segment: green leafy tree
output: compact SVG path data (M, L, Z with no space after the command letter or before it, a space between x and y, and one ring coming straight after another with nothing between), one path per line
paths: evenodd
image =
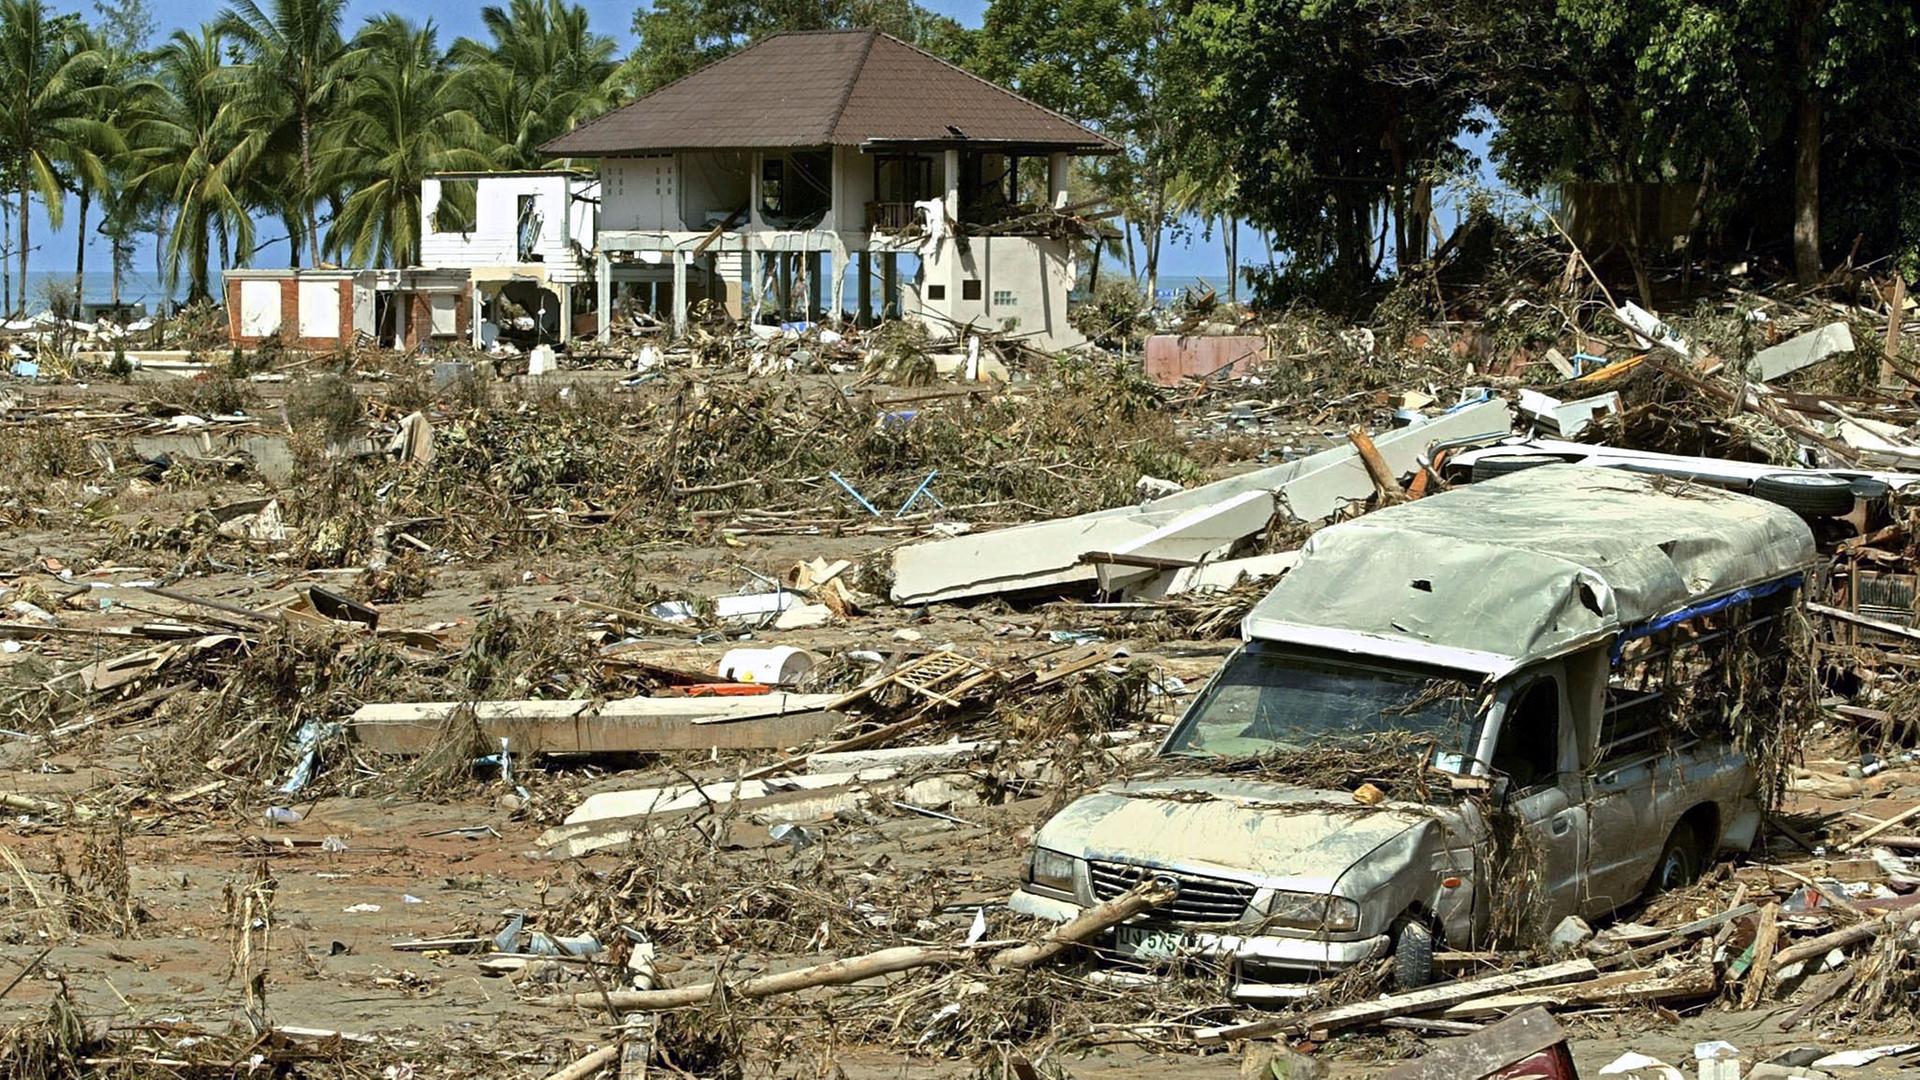
M432 24L417 25L390 13L370 21L356 38L346 62L351 89L341 111L322 136L318 173L327 189L347 192L328 233L328 249L358 264L413 265L419 255L422 180L434 172L485 169L490 165L479 124L463 108L466 96L441 50Z
M255 0L239 0L218 19L221 31L239 45L245 54L247 76L243 98L250 113L248 124L291 129L297 149L298 180L293 200L298 217L298 234L304 238L314 265L320 262L320 236L316 208L321 193L315 181L315 146L341 95L342 60L348 48L340 29L345 0L268 0L271 9L262 9Z
M1137 234L1140 259L1128 261L1142 268L1149 290L1157 286L1160 247L1169 228L1181 220L1183 208L1177 192L1181 167L1177 153L1189 117L1185 109L1195 86L1194 73L1183 66L1183 52L1173 33L1177 10L1156 0L994 0L987 10L975 47L974 64L983 74L1040 103L1091 125L1122 145L1123 154L1094 160L1087 168L1096 189L1128 222L1127 249L1132 254Z
M18 297L13 310L24 311L27 301L27 276L31 248L31 199L37 196L46 207L49 220L57 229L64 219L66 173L96 187L104 182L104 170L97 148L113 145L117 136L97 118L98 73L104 62L99 53L85 45L77 16L51 14L40 0L0 0L0 155L7 160L18 195Z
M141 165L131 135L140 118L159 100L160 88L150 80L153 64L151 45L156 23L146 0L96 0L94 6L104 63L102 80L108 89L101 119L114 127L123 142L106 163L107 184L98 191L104 213L98 231L108 239L112 274L111 301L117 305L121 300L123 276L131 266L137 236L157 231L157 204L136 197L134 179ZM83 226L76 262L76 288L83 289L86 231Z
M157 53L154 75L155 94L131 128L134 161L131 198L142 205L163 207L168 224L160 252L163 278L172 290L185 275L190 302L211 296L211 250L216 241L227 255L243 265L252 251L254 225L244 190L266 143L268 132L249 125L241 102L244 73L223 62L230 43L218 26L211 24L195 33L175 31Z
M536 168L545 163L538 147L605 109L611 104L611 83L617 67L617 47L612 38L592 32L585 7L560 0L511 0L509 7L487 6L480 12L489 40L457 39L450 50L453 61L461 69L462 91L470 100L467 110L499 146L498 165L510 169Z
M955 20L928 10L912 0L652 0L634 16L633 31L640 41L619 73L618 81L627 92L645 94L771 34L789 31L876 28L955 62L964 62L971 54L972 36Z
M1452 30L1425 19L1405 0L1196 0L1175 23L1181 70L1199 73L1191 120L1180 127L1183 139L1213 140L1219 158L1214 170L1231 174L1234 203L1245 218L1274 237L1290 256L1289 276L1330 304L1356 301L1391 253L1402 266L1423 257L1432 184L1462 168L1467 158L1456 137L1470 128L1477 84L1473 67L1454 61Z

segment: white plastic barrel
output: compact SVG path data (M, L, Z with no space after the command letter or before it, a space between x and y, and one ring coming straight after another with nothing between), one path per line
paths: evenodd
M740 648L729 650L721 659L718 672L721 676L735 681L773 685L790 685L815 666L816 658L810 652L790 646L776 646L764 648Z

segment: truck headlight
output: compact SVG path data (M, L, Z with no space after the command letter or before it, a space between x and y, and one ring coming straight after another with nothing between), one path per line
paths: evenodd
M1066 893L1073 893L1078 859L1060 852L1035 846L1030 852L1027 871L1027 881L1031 884Z
M1267 902L1264 920L1267 924L1300 929L1338 931L1352 931L1359 927L1359 906L1351 899L1320 893L1275 891Z

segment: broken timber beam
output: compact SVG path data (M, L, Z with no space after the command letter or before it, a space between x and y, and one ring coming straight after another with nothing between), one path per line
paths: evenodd
M1534 968L1448 983L1362 1002L1320 1010L1298 1017L1262 1020L1236 1025L1204 1029L1195 1033L1196 1041L1203 1044L1267 1037L1295 1029L1304 1030L1318 1041L1332 1031L1374 1022L1391 1017L1439 1010L1482 996L1586 979L1598 974L1593 963L1581 958Z
M1776 953L1772 960L1772 969L1776 972L1796 962L1823 955L1830 950L1877 937L1882 933L1909 925L1920 918L1920 904L1912 907L1893 911L1877 919L1832 932L1798 943Z
M595 704L578 700L481 702L471 706L472 718L488 741L505 740L515 753L652 752L670 750L755 749L793 747L833 732L845 718L826 708L834 696L773 693L749 698L635 698ZM421 754L438 743L455 712L469 707L455 702L368 704L354 713L348 724L359 742L378 753L397 755Z
M1082 942L1153 907L1174 899L1176 891L1160 883L1148 881L1115 898L1085 910L1047 935L1040 941L1007 949L991 958L990 969L997 971L1028 968L1043 962L1072 945Z
M817 987L845 985L875 977L923 967L952 965L968 956L964 949L915 946L900 946L789 971L755 977L726 987L728 996L744 1000L773 996ZM717 987L711 982L667 989L572 993L533 999L533 1004L545 1006L598 1006L620 1011L661 1011L693 1007L706 1003L714 996Z

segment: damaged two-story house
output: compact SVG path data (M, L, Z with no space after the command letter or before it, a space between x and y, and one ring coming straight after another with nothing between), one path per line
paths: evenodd
M882 32L851 29L774 35L561 136L543 147L554 158L598 161L601 205L593 250L600 334L608 335L617 295L630 283L667 275L673 327L685 329L691 299L710 296L751 317L815 318L849 312L845 290L851 276L853 316L917 318L942 335L970 328L1013 332L1047 349L1069 347L1080 340L1065 320L1082 231L1064 214L1071 158L1119 152L1112 140Z

